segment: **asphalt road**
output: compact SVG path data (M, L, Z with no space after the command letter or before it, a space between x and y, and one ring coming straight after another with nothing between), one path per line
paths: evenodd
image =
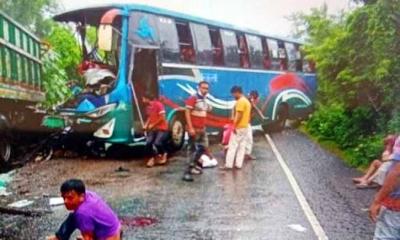
M63 179L74 176L84 179L89 188L98 192L107 199L121 218L149 217L157 221L154 225L143 227L124 226L125 239L212 239L309 240L318 239L298 200L287 177L263 134L257 133L255 138L254 153L258 160L247 161L242 170L224 172L216 168L205 170L203 175L196 177L195 182L189 183L180 181L186 164L186 155L183 153L174 157L172 162L167 166L147 169L138 161L90 160L57 160L25 167L17 173L17 178L27 178L31 181L14 183L12 189L23 189L33 185L40 190L31 189L31 193L27 196L45 204L41 193L57 194L58 184ZM358 175L358 172L345 166L342 162L296 131L288 130L284 132L272 135L272 139L296 180L311 210L329 239L345 240L349 239L372 239L374 225L370 223L363 208L367 207L374 193L374 190L356 190L351 183L351 178ZM41 239L52 233L67 213L62 207L54 208L52 214L34 218L24 218L7 215L0 215L0 239ZM222 160L221 152L219 146L213 146L213 152ZM120 173L113 172L119 165L131 171ZM41 176L36 176L35 172L40 172Z

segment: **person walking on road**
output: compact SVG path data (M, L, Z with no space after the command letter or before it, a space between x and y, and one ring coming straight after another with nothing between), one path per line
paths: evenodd
M191 153L190 162L188 167L183 176L182 180L187 181L192 181L194 180L192 175L198 175L202 173L202 168L199 163L199 160L202 155L207 152L208 144L208 138L206 134L206 123L207 113L211 110L211 106L206 102L206 98L209 91L209 84L205 81L201 81L198 85L198 90L196 94L191 96L185 101L186 107L185 114L186 124L187 130L189 134L189 149Z
M400 136L396 140L393 151L392 160L393 162L390 167L382 187L375 196L374 200L370 207L370 217L376 224L374 236L374 240L400 239L400 167Z
M141 99L146 106L146 111L147 119L143 129L147 132L146 145L147 150L152 154L151 158L146 163L147 167L152 167L156 164L162 165L167 162L167 151L165 147L165 143L168 137L168 126L167 121L165 115L165 110L164 105L151 94L147 94Z
M229 141L226 157L225 166L221 169L232 169L234 164L237 169L242 168L244 158L246 150L246 147L249 143L249 126L251 115L251 104L247 98L243 94L242 88L238 86L234 86L231 90L231 93L236 100L236 105L235 103L234 110L233 127L234 129Z
M71 179L64 182L60 188L61 194L64 200L65 207L70 211L73 211L62 224L54 236L47 237L47 240L69 240L73 232L77 229L79 230L84 240L121 240L121 225L117 216L104 200L95 193L90 191L87 191L83 182L78 179Z

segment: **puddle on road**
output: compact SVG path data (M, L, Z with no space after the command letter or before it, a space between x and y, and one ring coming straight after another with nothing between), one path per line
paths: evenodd
M121 220L122 225L129 227L135 227L133 228L140 227L145 227L153 225L159 222L158 221L158 220L154 218L148 217L135 217L123 216L125 217L120 217L120 222Z

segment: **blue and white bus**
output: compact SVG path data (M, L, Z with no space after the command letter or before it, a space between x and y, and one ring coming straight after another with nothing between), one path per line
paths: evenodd
M116 4L107 6L74 10L55 16L55 20L68 23L73 22L81 36L81 43L86 43L85 34L88 26L95 27L97 31L97 42L90 50L86 44L82 44L83 60L80 69L87 81L96 87L104 76L106 86L105 91L93 91L93 97L81 97L74 106L59 108L60 115L70 124L77 129L85 129L100 142L129 144L140 142L143 131L143 108L140 97L147 92L153 93L161 99L167 108L167 115L175 148L181 147L184 141L185 125L183 112L185 99L196 92L197 83L203 80L209 81L211 90L207 100L213 107L213 111L208 115L207 123L210 129L218 129L230 122L231 110L234 104L229 90L234 85L240 85L246 93L256 90L260 96L258 106L263 115L252 120L254 125L282 127L286 119L296 119L306 117L312 110L317 84L312 65L304 59L300 50L301 43L297 41L265 35L257 31L242 29L231 25L158 8L133 4Z

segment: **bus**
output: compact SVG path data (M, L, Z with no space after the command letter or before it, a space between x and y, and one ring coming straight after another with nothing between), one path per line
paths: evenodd
M41 43L38 38L10 17L0 11L0 171L2 166L9 165L11 161L15 158L17 153L25 150L19 148L25 145L23 143L37 132L43 116L36 114L33 106L44 100L44 94L42 88L41 76L42 72L41 49Z
M197 84L203 80L209 82L211 91L206 99L213 108L207 119L207 125L211 132L220 129L230 121L231 111L235 103L230 94L230 88L234 85L240 85L246 94L252 91L257 91L259 95L258 106L263 115L255 118L251 124L281 129L286 119L298 119L306 117L313 109L313 103L317 86L313 63L304 59L301 49L302 42L263 34L257 31L239 28L232 25L150 6L134 4L116 4L105 6L80 9L66 12L53 17L57 21L75 25L82 45L82 62L78 67L85 79L88 90L71 105L59 107L59 116L75 129L88 134L99 142L114 144L136 144L143 141L144 108L140 98L146 93L152 93L160 98L165 105L172 138L171 144L176 150L183 146L185 134L184 100L196 92ZM97 41L89 47L86 34L89 28L95 28L97 32Z

